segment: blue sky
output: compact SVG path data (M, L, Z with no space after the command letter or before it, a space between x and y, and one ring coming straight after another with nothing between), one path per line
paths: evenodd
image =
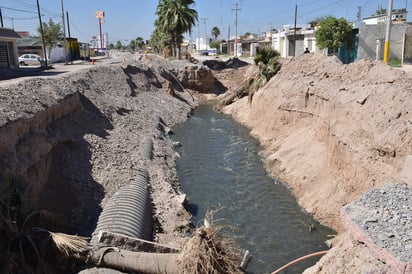
M221 32L221 38L228 38L229 25L232 36L235 31L235 14L236 2L238 9L238 34L251 33L262 33L273 28L279 29L284 25L293 25L295 4L298 8L297 24L304 24L321 16L332 15L338 17L344 17L351 21L356 21L358 9L360 6L362 17L371 16L380 6L387 8L389 0L196 0L193 8L197 10L200 19L193 32L194 40L200 33L200 37L205 37L205 33L209 36L212 27L217 26ZM153 23L156 17L155 12L159 0L63 0L64 11L69 13L71 37L77 37L82 42L90 42L91 38L99 34L99 28L98 21L95 17L95 12L102 10L106 12L102 32L108 34L109 42L121 41L123 45L139 36L149 40L153 27ZM2 11L4 26L10 28L14 27L15 31L28 31L35 36L38 24L36 0L1 0L0 7ZM61 22L61 0L39 0L42 16L42 20L47 22L50 18L56 22ZM412 0L393 0L394 8L407 8L412 10ZM408 19L412 22L411 13L408 13Z

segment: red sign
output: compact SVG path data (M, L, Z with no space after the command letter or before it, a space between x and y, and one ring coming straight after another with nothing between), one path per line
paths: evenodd
M96 11L95 16L96 14L96 18L100 18L98 19L103 18L104 18L105 15L104 11Z

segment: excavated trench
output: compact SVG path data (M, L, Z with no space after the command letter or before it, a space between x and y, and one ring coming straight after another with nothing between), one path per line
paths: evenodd
M231 234L236 240L242 249L249 250L252 257L247 269L248 273L268 273L299 257L318 251L327 249L325 242L333 231L319 224L299 207L294 197L284 184L268 175L263 167L263 163L259 155L260 147L258 141L249 135L249 130L236 122L229 116L214 112L211 105L201 105L194 111L194 115L187 122L174 127L174 139L182 144L178 149L180 156L177 167L179 178L191 204L190 208L193 215L194 223L200 224L208 210L218 210L214 218L224 224L233 228ZM301 273L316 262L316 258L299 263L291 268L285 273Z
M105 195L103 189L91 176L91 166L89 160L91 156L89 146L83 138L85 134L99 131L99 124L111 128L102 115L93 117L87 109L91 104L87 98L78 93L73 93L43 110L35 113L24 114L22 118L13 123L9 123L0 128L0 152L1 158L0 163L2 174L10 174L18 177L24 186L24 196L29 197L27 206L33 210L47 210L49 215L54 216L44 221L43 226L52 231L61 231L73 234L88 235L100 211L99 203ZM90 121L93 120L94 128L88 127L88 123L80 123L80 121ZM69 169L73 169L78 171L75 178Z

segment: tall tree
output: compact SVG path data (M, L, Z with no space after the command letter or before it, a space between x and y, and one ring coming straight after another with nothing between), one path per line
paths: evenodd
M163 49L169 48L169 50L172 46L171 37L165 33L159 30L161 29L158 28L157 27L151 35L150 39L149 44L153 49L156 52L161 53Z
M352 26L346 19L342 18L338 19L332 16L329 16L319 23L319 27L315 34L317 44L321 50L322 49L329 48L335 50L345 45L350 38L352 33Z
M63 39L63 35L61 26L59 23L55 23L52 19L49 19L48 23L43 22L42 25L44 36L44 40L45 46L48 52L49 57L50 56L50 52L52 48L57 42L62 40ZM41 33L40 24L37 29L39 36L41 36Z
M137 43L136 40L131 40L129 44L129 47L132 52L136 52L135 51L137 47Z
M144 44L144 39L142 37L138 37L134 40L136 41L136 45L138 49L142 49L145 43Z
M190 32L198 19L198 14L196 10L189 7L196 2L193 0L160 0L155 14L159 17L156 21L156 27L162 32L166 34L170 37L172 45L172 53L176 58L176 50L179 60L180 58L180 45L183 39L183 34L186 32Z
M213 27L211 31L211 35L213 36L216 41L218 39L216 38L220 35L220 31L219 28L215 26L216 27Z
M122 41L117 41L115 48L119 50L123 48L123 46L121 42Z

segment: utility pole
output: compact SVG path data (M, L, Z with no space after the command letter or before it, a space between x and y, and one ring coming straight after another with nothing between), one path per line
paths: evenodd
M230 24L228 27L228 39L227 42L228 40L227 49L227 54L230 55Z
M198 32L197 47L197 51L199 54L200 50L200 25L198 22Z
M45 62L45 66L47 69L47 58L45 45L44 34L42 22L41 18L40 9L39 0L36 0L37 4L38 15L39 19L40 29L42 41L43 53Z
M3 22L2 11L0 7L0 19L1 27L3 28L4 27Z
M296 35L297 21L297 3L295 6L295 10L294 25L294 51L293 56L296 56L296 49L297 39Z
M362 7L360 6L358 6L357 19L358 26L359 24L362 20L362 14L361 16Z
M234 52L234 56L237 57L237 45L238 29L238 11L240 11L239 4L237 3L233 5L235 5L235 8L232 8L232 11L235 11L235 37Z
M72 44L70 30L69 16L67 11L66 14L67 19L68 33L69 42L70 56L70 62L73 63L73 55Z
M65 64L69 63L67 61L67 45L66 36L65 23L64 8L63 4L63 0L61 0L62 19L63 32L64 38L64 50L65 60Z
M390 40L391 32L392 16L392 12L393 0L389 0L388 9L388 18L386 32L385 40L384 57L384 62L387 63L388 63L389 59L390 49Z
M207 38L207 34L206 21L209 19L207 18L202 18L200 19L204 21L203 22L205 30L205 42L204 40L205 46L206 51L208 48Z

